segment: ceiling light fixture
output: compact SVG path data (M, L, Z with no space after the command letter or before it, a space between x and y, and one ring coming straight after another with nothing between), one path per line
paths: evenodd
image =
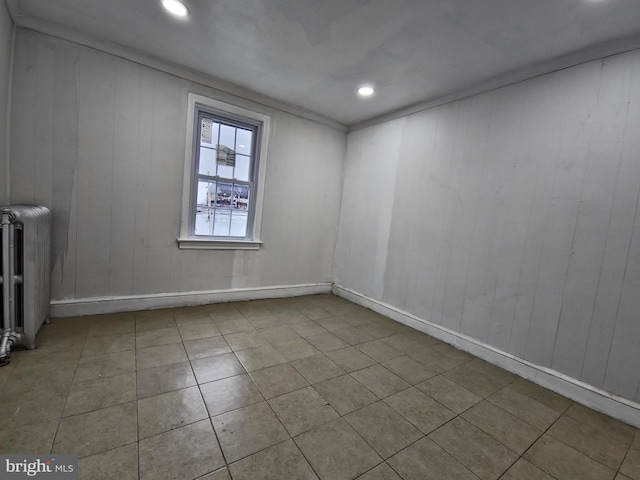
M178 0L162 0L162 4L165 9L172 14L179 17L186 17L189 13L189 9L185 4Z
M357 92L360 96L365 97L369 97L373 95L375 91L375 89L371 86L367 85L363 85L358 88Z

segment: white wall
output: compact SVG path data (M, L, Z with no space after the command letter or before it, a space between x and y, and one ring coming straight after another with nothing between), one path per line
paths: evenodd
M53 300L139 295L331 282L340 199L345 142L345 133L274 109L232 98L214 90L111 55L31 31L18 29L16 44L11 147L11 202L37 202L53 208L53 259L52 296ZM178 250L176 242L179 232L186 130L187 95L189 91L227 101L234 101L272 116L272 135L269 151L262 234L263 248L259 251L212 251Z
M11 72L11 56L14 30L14 26L4 1L0 2L0 205L4 205L9 202L8 193L8 160L7 147L8 137L7 114L9 106L9 95Z
M540 366L546 367L633 401L640 401L640 218L638 211L640 172L640 52L632 52L575 67L348 134L348 141L343 201L337 247L335 280L338 285Z

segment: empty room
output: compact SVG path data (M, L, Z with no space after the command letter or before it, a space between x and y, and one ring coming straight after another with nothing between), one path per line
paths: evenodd
M640 1L623 0L0 0L0 204L1 209L0 478L157 480L358 479L640 480Z

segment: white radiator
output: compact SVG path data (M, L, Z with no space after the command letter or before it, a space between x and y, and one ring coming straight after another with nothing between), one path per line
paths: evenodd
M0 281L1 291L0 298L2 305L0 316L1 337L0 344L0 366L9 362L11 347L19 345L32 349L36 347L35 341L38 331L44 322L48 322L50 297L50 271L51 215L49 208L41 206L14 205L0 208L1 218L0 226L1 230L0 241L1 256Z

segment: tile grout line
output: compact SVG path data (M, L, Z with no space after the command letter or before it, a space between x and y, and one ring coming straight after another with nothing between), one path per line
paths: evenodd
M56 440L59 432L60 426L64 417L64 412L69 396L78 367L80 362L80 358L82 358L82 353L85 347L88 335L88 332L84 337L83 345L80 354L80 356L76 362L73 374L69 383L64 401L58 417L56 429L51 444L50 453L53 454L54 449Z
M549 425L546 429L542 430L542 432L535 441L531 443L524 452L520 455L519 459L522 459L530 463L550 476L556 478L552 473L547 471L540 465L535 464L531 462L525 458L525 454L541 439L545 436L548 432L569 409L576 402L572 402L571 405L564 409L564 411L552 422ZM577 451L572 447L559 440L555 439L555 437L550 437L578 453L582 454L582 452ZM584 455L592 460L596 461L596 460L587 455ZM599 462L596 462L601 465L603 465Z
M137 344L138 340L136 319L134 313L134 364L136 380L136 444L137 464L138 480L142 480L142 472L140 458L141 460L140 441L140 426L139 421L140 417L138 393L138 366L137 361L138 353Z
M640 430L636 430L634 436L631 440L623 458L616 472L617 475L624 475L626 476L621 470L631 450L636 439L636 438L640 440Z
M269 402L269 399L266 398L259 387L251 376L249 372L245 369L246 373L261 394L265 402L268 406L270 410L284 430L287 434L289 438L264 448L247 456L237 460L235 463L243 460L243 459L251 457L251 456L285 442L291 440L307 463L307 464L318 478L320 477L304 454L295 440L295 437L291 435L287 428L286 428L277 414L273 409L273 408ZM282 395L285 395L292 392L288 392ZM289 364L291 362L285 362L285 364ZM231 472L228 468L230 476L231 476ZM307 316L300 312L303 316ZM291 367L296 371L295 367ZM237 360L242 364L239 359ZM269 366L264 368L270 368ZM306 386L302 388L307 388ZM302 390L300 389L294 391ZM277 398L276 396L272 398ZM249 322L251 321L247 319ZM235 351L234 354L235 356ZM243 367L244 369L244 364ZM242 408L244 407L239 407Z
M181 333L179 332L182 348L184 349L186 357L195 380L202 403L203 402L208 418L210 424L219 449L221 453L222 460L224 463L224 467L226 468L229 475L232 478L230 469L228 467L228 463L223 449L217 432L213 424L213 420L210 414L208 407L201 389L201 385L197 378L195 370L192 364L192 361L187 352L186 346L184 344L184 340ZM214 321L209 313L206 314ZM208 472L202 476L212 473L213 472ZM218 470L213 470L214 472Z

